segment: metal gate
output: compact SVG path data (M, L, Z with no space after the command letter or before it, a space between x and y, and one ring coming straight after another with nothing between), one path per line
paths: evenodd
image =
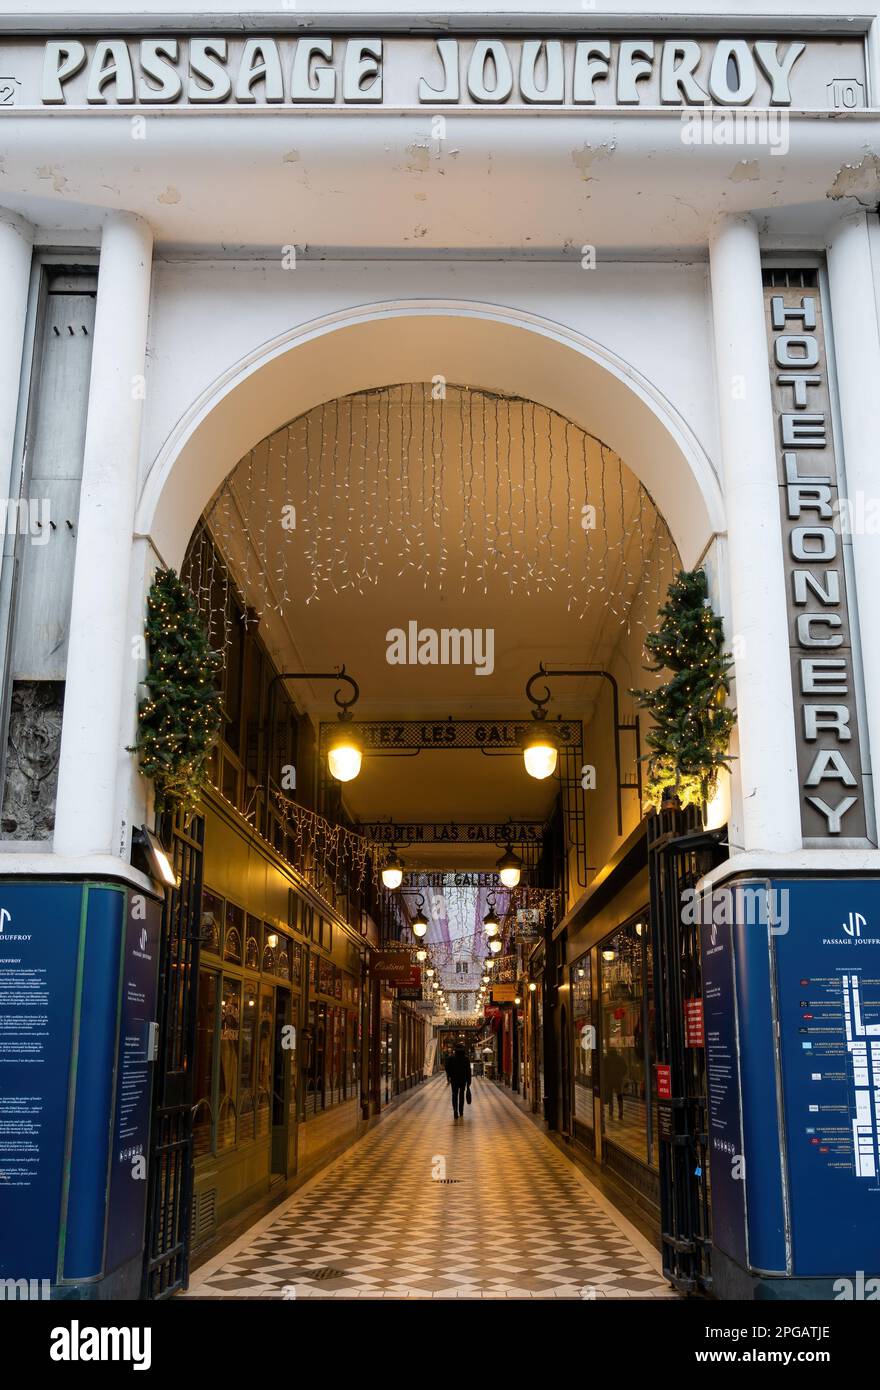
M161 1300L188 1286L192 1177L192 1117L204 825L204 819L196 816L185 828L179 820L160 827L164 844L169 847L179 886L166 895L161 941L158 1007L159 1049L155 1068L142 1297Z
M711 1212L705 1047L687 1044L685 1017L689 1001L702 1001L699 924L683 921L682 894L725 857L726 831L704 831L698 810L664 809L648 818L648 843L654 950L655 1050L658 1111L662 1259L664 1275L678 1288L688 1292L711 1291Z

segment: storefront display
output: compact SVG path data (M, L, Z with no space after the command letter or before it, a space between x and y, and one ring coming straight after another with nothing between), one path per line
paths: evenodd
M599 1081L602 1106L602 1130L605 1143L620 1148L646 1164L656 1166L657 1159L652 1114L651 1030L652 1026L652 955L646 914L625 924L599 945Z
M266 923L207 888L202 897L201 936L193 1124L194 1157L224 1153L270 1135L276 991L272 979L299 987L301 977L301 947L276 925Z
M592 978L590 954L586 953L575 962L570 971L573 1039L573 1115L575 1124L592 1131L594 1124L594 1105L593 1096L596 1031L593 1019Z

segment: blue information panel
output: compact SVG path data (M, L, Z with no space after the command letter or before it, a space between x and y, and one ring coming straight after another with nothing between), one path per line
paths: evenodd
M744 1267L746 1263L745 1185L743 1179L743 1142L736 1028L735 981L731 923L712 921L712 911L705 911L702 916L701 945L712 1200L713 1242Z
M73 1029L81 919L82 889L76 885L4 884L0 884L0 1275L5 1278L56 1279L69 1087L73 1052Z
M109 1273L140 1252L142 1246L146 1197L146 1172L150 1132L152 1067L148 1048L151 1022L155 1019L161 912L161 904L136 893L129 898L124 944L120 1027L118 1045L110 1182L106 1267Z
M788 893L788 931L774 937L792 1233L794 1275L804 1277L877 1271L880 1266L880 939L880 880L777 881L774 888Z

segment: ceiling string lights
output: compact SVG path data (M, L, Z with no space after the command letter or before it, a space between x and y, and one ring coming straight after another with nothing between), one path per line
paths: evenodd
M246 597L258 612L320 601L323 594L358 593L405 578L436 594L486 596L497 591L522 599L550 592L562 594L567 612L641 626L652 622L676 558L669 532L646 490L607 445L541 404L450 385L407 383L343 397L316 407L257 444L226 479L204 514ZM202 597L214 604L210 578L199 575Z

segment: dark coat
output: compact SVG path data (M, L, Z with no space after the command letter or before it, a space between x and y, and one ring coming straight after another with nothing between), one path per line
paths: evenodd
M446 1068L448 1078L453 1085L462 1086L470 1084L472 1072L469 1060L463 1048L459 1048L447 1059Z

